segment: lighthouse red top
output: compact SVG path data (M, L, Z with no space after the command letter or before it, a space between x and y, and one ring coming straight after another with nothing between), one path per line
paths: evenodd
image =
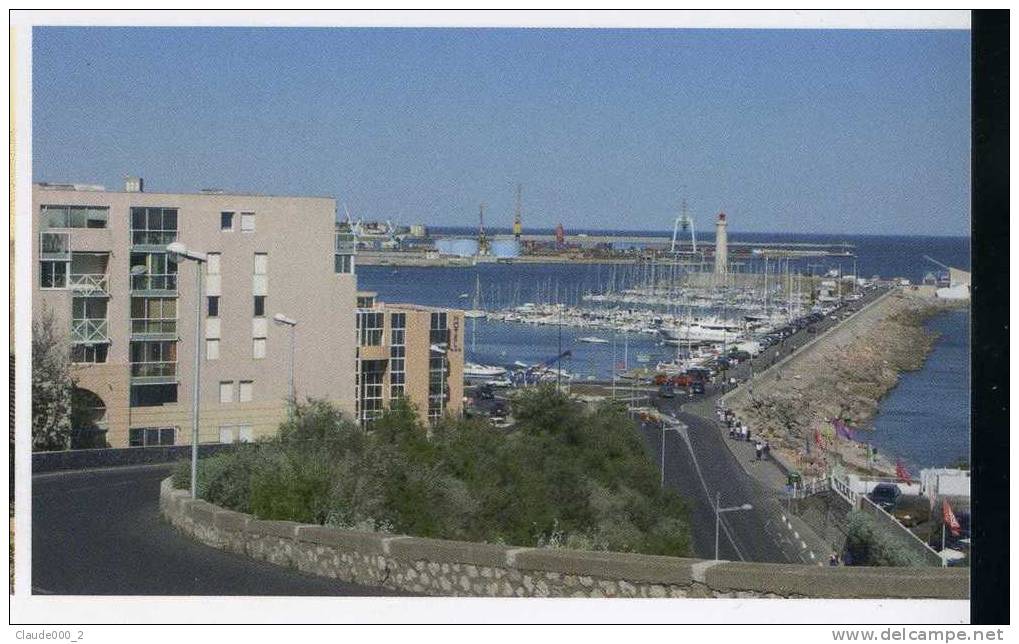
M724 221L726 220L726 216L724 212L720 212L718 216L718 220L720 221Z

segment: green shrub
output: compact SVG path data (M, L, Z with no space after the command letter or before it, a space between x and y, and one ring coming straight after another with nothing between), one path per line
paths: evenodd
M267 519L279 519L422 536L532 546L602 549L676 555L689 554L690 543L686 504L675 494L661 492L656 467L649 461L634 424L618 406L605 405L591 412L552 387L540 387L516 394L513 405L521 430L504 435L483 421L445 419L429 430L420 423L416 410L406 401L399 401L365 432L324 401L299 404L276 438L201 460L198 472L199 495L211 502ZM183 461L174 473L174 486L189 487L189 464Z
M924 559L901 540L892 536L881 530L874 519L869 515L859 510L853 510L849 515L846 544L846 548L851 554L854 565L906 567L920 567L925 565Z

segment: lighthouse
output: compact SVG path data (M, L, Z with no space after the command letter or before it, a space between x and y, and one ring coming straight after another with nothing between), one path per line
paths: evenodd
M716 276L722 276L726 275L728 271L727 250L727 225L725 213L719 213L716 224L715 247L715 261L714 272Z

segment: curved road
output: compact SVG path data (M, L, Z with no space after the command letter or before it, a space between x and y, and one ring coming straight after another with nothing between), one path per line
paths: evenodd
M181 534L161 518L158 507L159 483L170 474L173 465L127 467L33 475L32 483L32 586L34 594L87 595L188 595L347 596L394 595L392 590L357 585L304 573L205 546Z

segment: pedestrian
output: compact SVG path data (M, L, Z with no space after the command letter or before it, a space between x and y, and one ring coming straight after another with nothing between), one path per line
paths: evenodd
M734 440L735 436L735 426L730 422L729 421L728 428L729 432L729 438Z
M829 566L837 566L839 565L839 561L837 553L833 551L830 556L829 561Z
M762 454L763 448L763 444L759 441L755 443L755 452L756 460L760 462Z
M770 444L766 439L763 444L763 455L766 459L770 457Z
M749 427L747 427L746 430L746 440L749 441L751 440L751 431Z

